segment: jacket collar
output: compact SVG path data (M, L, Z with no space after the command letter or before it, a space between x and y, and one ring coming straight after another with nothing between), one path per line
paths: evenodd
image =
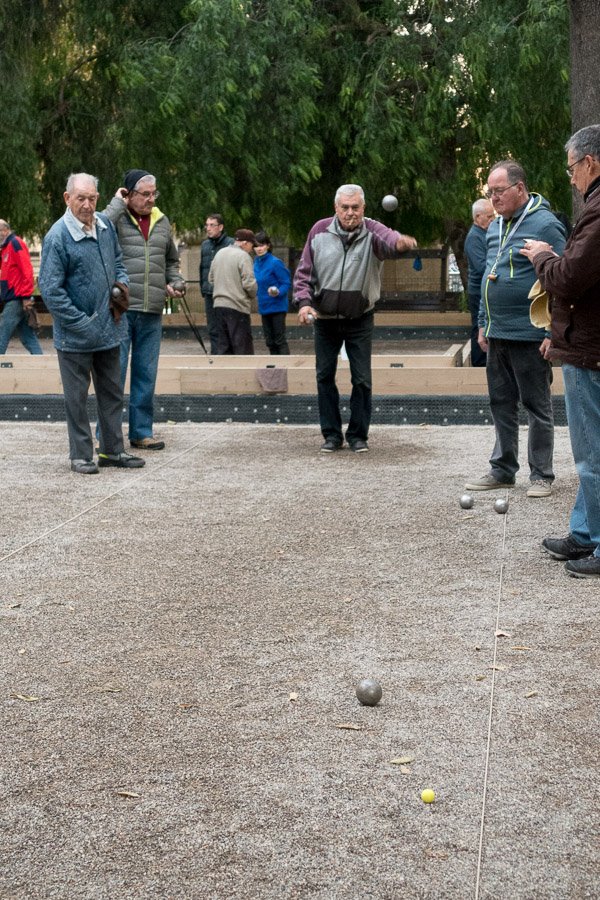
M592 194L600 187L600 176L593 181L591 183L588 187L584 195L584 201L587 201Z
M74 216L70 209L68 206L63 217L63 221L72 238L76 241L80 241L88 237L92 236L90 232L84 232L83 227L83 223ZM94 216L94 223L97 228L103 229L108 228L106 224L96 213Z

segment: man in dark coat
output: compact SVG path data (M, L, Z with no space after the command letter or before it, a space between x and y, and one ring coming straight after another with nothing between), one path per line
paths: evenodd
M557 255L549 243L529 239L521 252L532 262L542 286L551 296L551 342L547 356L561 361L568 421L573 454L579 479L579 488L570 519L570 532L566 538L545 538L541 545L553 558L566 561L565 570L570 576L600 579L600 252L600 124L579 129L567 142L567 176L585 200L584 208L561 256Z
M200 280L201 291L204 300L207 323L207 328L211 346L211 353L215 355L218 353L218 326L214 309L214 291L213 286L208 279L208 275L215 256L219 250L234 244L234 240L228 236L224 230L223 217L219 214L210 214L206 220L207 239L201 245Z
M471 366L476 367L484 367L486 363L486 354L478 344L479 326L478 321L482 278L485 271L487 251L486 246L487 229L494 218L493 206L489 200L482 198L473 203L472 210L473 224L466 237L464 247L468 262L468 300L472 323L471 340Z

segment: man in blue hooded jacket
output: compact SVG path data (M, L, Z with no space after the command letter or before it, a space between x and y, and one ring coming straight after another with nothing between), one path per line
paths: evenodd
M128 307L128 279L115 229L108 219L96 213L98 195L96 177L83 173L69 176L64 197L67 208L65 215L54 224L44 239L38 283L43 299L53 318L53 333L63 387L70 448L71 469L80 474L96 474L99 467L139 468L145 465L144 461L125 452L121 424L123 397L120 373L120 343L126 333L126 323L121 314ZM98 465L93 459L93 444L86 404L91 377L94 383L98 413L100 443ZM118 288L116 298L111 294L114 287Z
M527 239L542 240L551 245L559 255L563 250L566 237L563 228L542 196L528 191L526 175L521 165L511 159L496 162L489 173L487 194L499 216L488 228L486 269L483 276L479 317L479 346L487 353L486 370L490 402L495 427L496 439L490 462L490 473L466 483L466 490L480 491L514 487L518 469L519 401L525 408L528 420L528 459L530 471L529 497L549 497L552 491L554 430L551 393L552 369L548 359L549 337L531 324L529 292L536 279L533 269L519 252Z

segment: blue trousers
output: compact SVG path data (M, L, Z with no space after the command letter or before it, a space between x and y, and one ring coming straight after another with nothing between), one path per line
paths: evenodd
M576 540L583 545L596 545L594 555L600 558L600 372L576 367L563 363L563 374L567 414L572 450L576 468L579 478L579 488L571 516L570 531Z
M131 357L129 407L129 440L139 440L153 436L153 404L162 333L162 313L150 313L129 310L125 314L128 327L127 335L122 341L120 347L121 383L125 384L130 351Z
M370 423L372 402L371 350L374 319L373 312L356 319L316 319L314 326L314 332L319 412L323 437L341 443L343 439L341 414L339 404L339 392L335 381L338 358L343 342L345 344L350 366L352 389L350 401L350 419L346 432L347 442L357 439L367 440Z
M21 299L7 301L1 314L0 327L0 354L5 354L10 340L13 334L17 336L25 348L33 355L42 355L43 351L35 333L28 324L28 314L23 308Z

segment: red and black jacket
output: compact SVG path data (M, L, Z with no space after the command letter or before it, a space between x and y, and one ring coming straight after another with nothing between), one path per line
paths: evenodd
M31 297L33 293L34 284L33 273L29 251L26 245L21 239L11 232L3 243L0 250L0 300L4 302Z

